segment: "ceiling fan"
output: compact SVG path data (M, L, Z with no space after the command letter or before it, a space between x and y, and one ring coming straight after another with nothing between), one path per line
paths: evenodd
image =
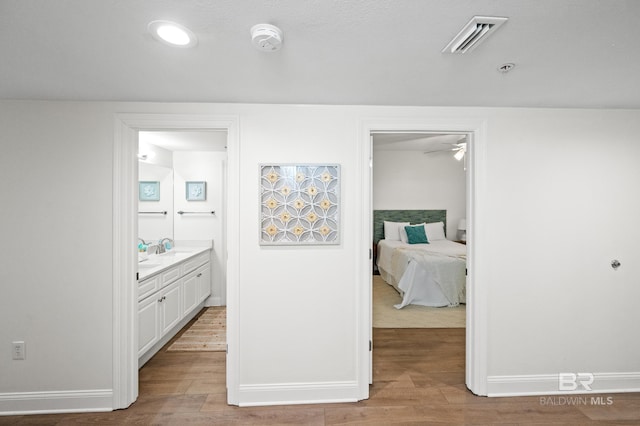
M467 145L465 135L444 135L438 138L439 140L433 140L433 144L427 150L422 153L427 154L432 154L442 152L454 152L454 158L459 161L463 159L466 153ZM436 139L435 137L430 139Z

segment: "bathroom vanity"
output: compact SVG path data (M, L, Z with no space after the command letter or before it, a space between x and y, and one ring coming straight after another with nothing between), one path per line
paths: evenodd
M138 263L138 350L139 368L143 366L148 360L200 311L211 292L211 247L178 247L164 253L153 255Z

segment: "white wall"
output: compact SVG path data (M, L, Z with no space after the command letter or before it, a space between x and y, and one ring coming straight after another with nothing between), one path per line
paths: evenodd
M640 215L640 202L637 195L640 121L640 111L261 105L23 102L0 102L0 123L3 155L0 159L0 216L5 229L0 247L2 294L0 301L0 347L7 347L12 340L27 341L27 361L11 361L9 349L0 352L0 410L9 411L16 406L6 395L13 392L77 391L81 394L110 389L112 369L111 312L113 113L120 112L237 114L240 118L240 235L239 316L240 386L246 389L295 384L322 385L349 382L356 379L357 300L358 277L353 267L362 256L357 251L358 228L359 124L364 117L433 118L464 116L487 120L484 180L488 191L477 204L488 221L479 225L476 247L481 273L476 284L488 288L489 372L490 377L556 374L563 371L640 372L640 341L632 338L640 321L638 276L640 231L634 224ZM342 165L342 242L340 246L292 248L259 247L258 164L265 162L328 162ZM622 267L614 272L608 264L612 258L620 259ZM60 406L70 408L75 402L60 398ZM43 408L46 403L34 399L32 409Z
M9 411L20 405L18 400L6 400L6 393L109 390L112 386L111 372L112 352L112 270L112 157L113 135L112 106L95 104L1 102L0 107L0 138L3 153L0 157L0 222L2 226L0 280L1 290L0 304L0 410ZM23 339L26 343L26 361L11 361L10 342Z
M398 151L374 150L373 159L373 210L391 209L442 209L447 210L447 238L453 240L457 238L457 226L460 219L465 217L466 199L466 187L464 166L463 162L455 160L452 153L448 152L426 155L421 152L411 151Z
M640 311L635 306L640 296L638 281L640 270L640 228L636 225L640 212L640 199L638 195L640 147L637 136L640 129L639 111L557 110L513 110L491 110L487 162L487 193L486 208L491 210L486 236L489 241L479 249L485 250L492 297L489 302L492 353L488 370L491 376L569 372L636 373L628 378L637 388L640 375L640 340L629 337L638 334L633 330L640 321ZM611 259L619 259L623 266L615 272L610 265Z
M226 152L217 152L177 151L173 153L173 160L175 176L175 211L215 212L215 215L205 214L193 214L175 215L174 240L213 240L212 275L212 295L207 304L221 305L225 303L225 288L226 280L224 271L226 255L226 248L223 243L225 206L224 202L225 170ZM186 201L186 181L206 181L206 201Z

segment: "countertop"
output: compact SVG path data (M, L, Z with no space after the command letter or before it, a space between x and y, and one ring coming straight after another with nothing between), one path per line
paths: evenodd
M138 281L141 281L195 256L207 251L211 250L211 247L180 247L178 246L164 253L150 255L144 260L138 262Z

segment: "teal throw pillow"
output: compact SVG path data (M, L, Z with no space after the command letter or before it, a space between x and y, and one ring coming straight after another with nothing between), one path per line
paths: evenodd
M429 244L426 234L425 229L423 225L416 226L405 226L405 230L407 235L408 243L411 244Z

